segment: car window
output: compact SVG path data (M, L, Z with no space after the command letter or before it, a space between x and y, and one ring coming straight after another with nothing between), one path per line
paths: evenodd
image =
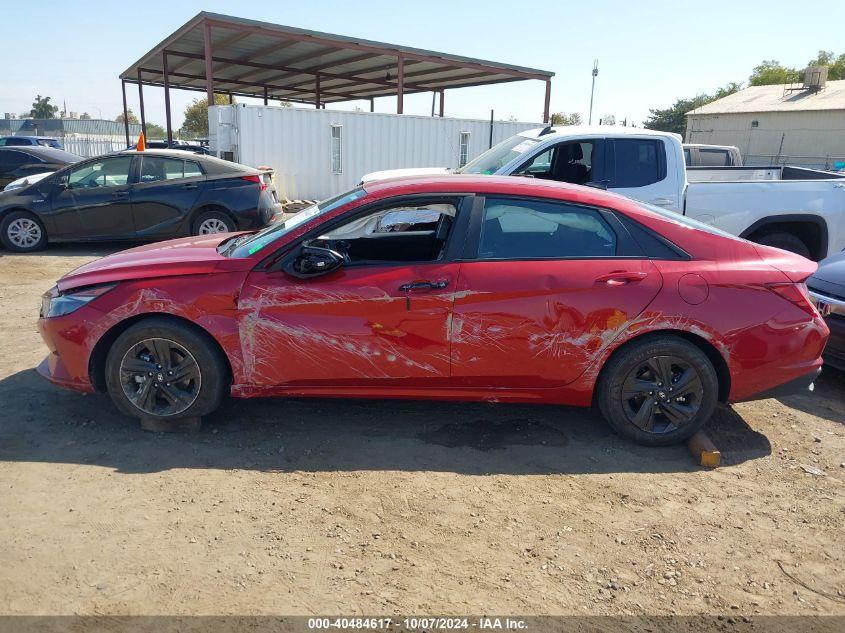
M655 139L615 139L613 143L614 147L614 171L608 188L629 188L646 186L663 180L666 175L665 159L662 141Z
M560 203L526 200L486 198L478 255L478 259L525 259L548 258L611 257L616 255L617 239L615 233L597 211Z
M29 139L19 138L6 138L4 145L7 146L26 146L32 144Z
M187 178L199 177L203 175L203 171L199 164L193 161L187 160L184 163L184 177Z
M515 175L531 176L537 178L548 179L577 184L583 184L592 180L592 158L594 145L592 141L577 141L557 144L537 155L517 171Z
M42 162L33 158L24 152L11 150L0 151L0 166L7 171L11 171L27 164Z
M348 222L308 242L312 245L330 248L341 253L348 263L376 262L433 261L441 259L458 209L454 203L443 201L432 201L427 203L417 202L383 208Z
M68 188L73 189L119 186L127 184L132 160L132 156L120 156L122 157L107 158L85 164L70 171L68 178Z
M145 183L169 180L180 179L184 177L184 161L180 159L176 159L152 156L143 156L141 160L141 168L139 182Z
M686 166L691 166L691 152L689 148L684 148L683 151Z
M701 166L730 166L729 154L726 150L706 149L699 148L699 162Z

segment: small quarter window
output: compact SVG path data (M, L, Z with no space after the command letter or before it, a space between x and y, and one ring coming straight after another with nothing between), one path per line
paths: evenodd
M342 125L336 124L331 125L331 167L332 173L337 174L342 173Z

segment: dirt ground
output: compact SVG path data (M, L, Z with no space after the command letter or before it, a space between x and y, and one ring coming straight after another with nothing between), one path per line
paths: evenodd
M723 453L723 467L710 471L696 466L685 448L647 449L620 440L593 413L559 407L319 400L230 402L194 435L150 434L117 413L105 396L84 396L47 385L32 370L46 353L35 328L40 295L68 270L109 250L76 247L49 250L44 254L0 257L0 329L5 334L0 357L0 614L674 614L845 614L845 376L828 370L811 394L720 409L711 424L711 436Z

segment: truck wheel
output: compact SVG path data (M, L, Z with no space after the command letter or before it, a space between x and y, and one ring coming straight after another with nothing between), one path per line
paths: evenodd
M202 333L187 325L158 317L150 317L129 327L115 341L109 350L106 361L105 375L108 392L118 409L125 414L134 417L157 420L168 420L206 415L216 409L221 402L226 389L227 371L219 350Z
M23 211L15 211L7 215L0 224L0 240L6 249L17 252L30 252L43 249L47 243L47 235L43 225L34 214Z
M712 414L718 400L718 380L711 362L699 348L684 339L671 335L655 335L629 343L611 358L602 371L597 387L597 402L603 415L612 428L621 435L640 444L651 446L662 446L683 442L703 427Z
M776 231L770 233L764 234L753 240L762 245L770 246L793 252L806 258L811 259L811 254L809 249L801 239L792 234L782 231Z

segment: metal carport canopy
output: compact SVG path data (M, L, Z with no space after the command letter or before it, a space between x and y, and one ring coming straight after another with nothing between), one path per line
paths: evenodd
M201 12L157 45L120 75L123 84L152 85L165 87L166 112L170 119L169 88L206 91L210 104L214 93L282 100L323 106L328 103L356 100L371 100L377 97L397 95L397 112L402 114L404 93L439 92L441 117L443 113L443 90L526 80L545 81L544 121L548 121L551 77L553 72L297 28L207 12ZM142 125L145 120L141 93Z

